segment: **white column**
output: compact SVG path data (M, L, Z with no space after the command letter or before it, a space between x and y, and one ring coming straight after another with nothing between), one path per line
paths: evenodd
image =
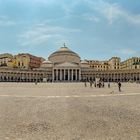
M75 79L77 82L77 69L75 69Z
M56 81L58 81L58 69L56 69Z
M62 82L62 69L60 69L60 79Z
M54 70L53 68L52 75L52 81L54 81Z
M79 69L79 82L81 79L81 69Z
M62 81L64 76L63 70L62 68Z

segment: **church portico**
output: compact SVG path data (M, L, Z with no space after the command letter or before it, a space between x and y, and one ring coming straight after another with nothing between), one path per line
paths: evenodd
M65 81L69 82L76 81L80 81L81 79L80 68L54 68L53 71L53 80L54 82L61 81Z

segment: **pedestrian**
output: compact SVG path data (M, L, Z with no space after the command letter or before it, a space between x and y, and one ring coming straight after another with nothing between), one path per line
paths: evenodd
M87 87L87 84L85 79L85 87Z
M121 93L121 82L118 82L119 93L120 91Z
M35 82L35 85L37 85L37 79Z
M92 89L92 81L90 79L90 86Z
M108 88L110 88L110 81L108 84Z
M96 81L94 84L94 87L96 87Z
M104 89L105 85L104 82L102 82L102 86Z

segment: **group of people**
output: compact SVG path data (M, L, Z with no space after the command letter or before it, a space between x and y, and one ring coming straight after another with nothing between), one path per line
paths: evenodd
M89 82L91 89L94 83L94 87L103 88L105 87L105 85L103 81L99 81L98 83L91 81L89 81ZM121 92L121 82L120 81L117 83L118 85L119 92ZM84 81L85 84L85 87L87 87L87 81L85 79L85 83ZM109 81L108 86L109 89L111 86Z
M105 86L104 82L100 82L98 83L91 81L89 81L90 86L91 88L94 84L94 87L102 88L106 87ZM87 81L85 81L85 87L87 87Z

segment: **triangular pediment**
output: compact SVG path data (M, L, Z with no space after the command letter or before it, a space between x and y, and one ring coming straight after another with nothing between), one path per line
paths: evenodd
M63 63L54 65L56 66L54 67L79 67L79 65L74 63L66 62Z

